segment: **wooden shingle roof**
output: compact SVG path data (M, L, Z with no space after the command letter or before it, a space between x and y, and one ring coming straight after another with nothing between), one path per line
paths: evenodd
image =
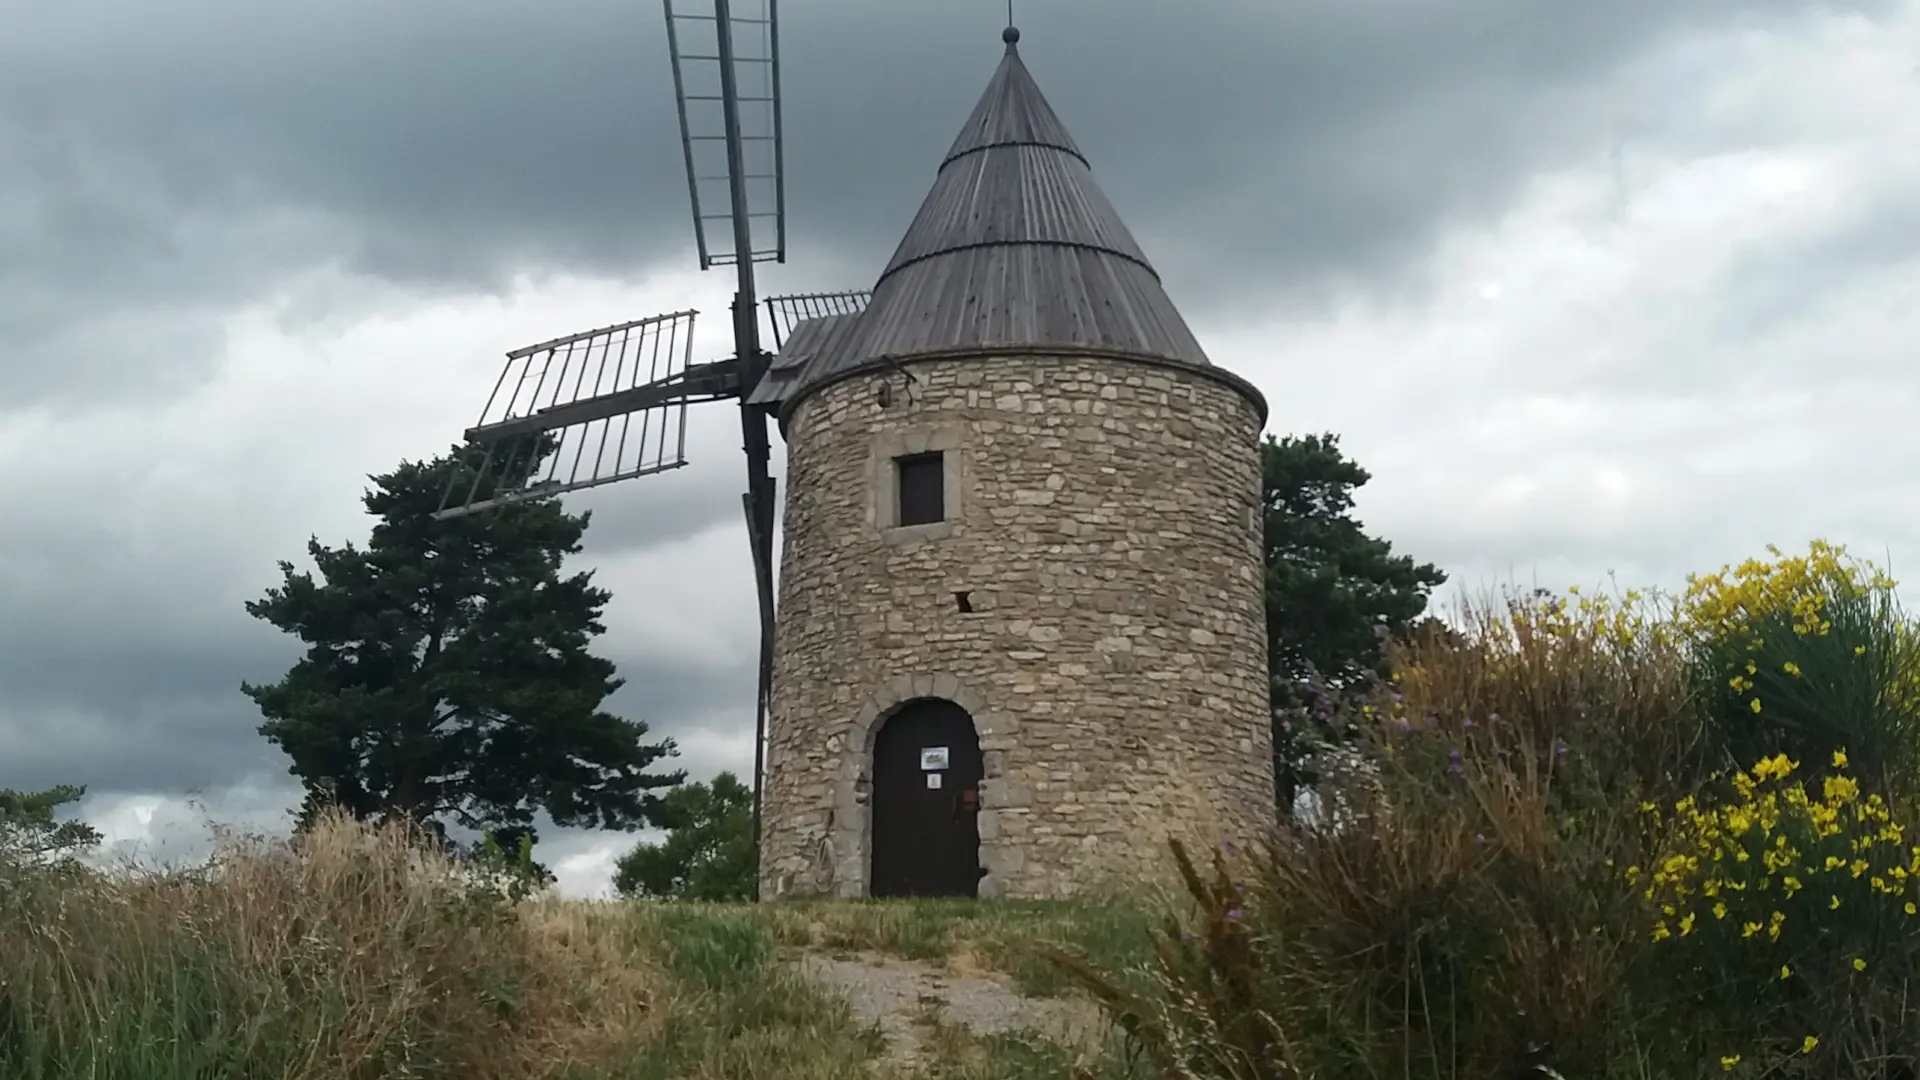
M1208 367L1206 354L1165 292L1155 270L1093 177L1089 164L1036 84L1017 51L1018 31L1007 30L1005 56L937 171L934 184L859 316L834 328L832 347L814 351L777 392L785 400L872 361L938 354L1087 350Z

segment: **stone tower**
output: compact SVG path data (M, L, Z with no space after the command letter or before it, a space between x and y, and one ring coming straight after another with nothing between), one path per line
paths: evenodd
M862 312L800 323L756 397L778 408L788 461L763 821L762 895L1059 896L1145 870L1175 833L1218 837L1270 823L1273 805L1258 502L1264 399L1251 384L1211 364L1020 58L1011 27L1002 63L940 166L932 189Z

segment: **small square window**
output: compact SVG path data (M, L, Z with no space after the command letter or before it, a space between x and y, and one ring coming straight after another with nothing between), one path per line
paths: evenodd
M897 524L901 526L921 525L943 521L945 514L944 455L940 451L900 457L895 460L898 489Z

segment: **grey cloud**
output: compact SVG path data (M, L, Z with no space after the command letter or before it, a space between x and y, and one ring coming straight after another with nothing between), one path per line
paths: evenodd
M532 7L493 0L444 9L363 1L256 5L200 0L192 3L42 6L0 46L0 132L11 148L0 174L10 254L0 261L0 321L23 361L6 365L0 392L17 401L83 382L92 393L164 393L205 370L214 312L306 266L332 260L410 287L499 289L511 273L540 266L616 274L685 255L691 237L659 14L604 0ZM1541 0L1315 6L1236 2L1200 6L1081 0L1021 12L1031 64L1192 311L1367 274L1406 260L1448 216L1495 213L1531 165L1604 149L1606 105L1580 98L1592 76L1690 25L1797 9L1791 0L1634 1L1584 6ZM900 233L996 57L991 8L904 7L864 0L788 11L783 33L795 265L770 272L777 285L864 287ZM819 261L843 257L855 280L819 282Z
M284 776L285 758L255 732L261 717L239 690L241 679L266 683L278 678L299 655L299 644L235 611L223 634L204 640L181 635L161 622L142 620L117 633L6 634L8 648L0 651L0 684L6 696L0 707L0 787L37 788L63 783L84 784L96 792L219 790L249 775ZM611 711L649 723L650 738L696 739L716 723L743 738L752 730L754 663L752 655L720 656L705 664L660 656L646 643L608 636L594 650L614 661L627 684L607 702ZM707 771L736 765L702 756L692 764ZM616 593L616 603L645 604L644 593Z

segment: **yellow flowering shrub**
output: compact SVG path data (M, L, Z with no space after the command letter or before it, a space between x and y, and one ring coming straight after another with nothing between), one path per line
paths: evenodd
M1815 540L1806 554L1789 556L1770 546L1771 561L1753 560L1709 574L1692 576L1674 611L1677 631L1693 650L1701 690L1726 752L1739 762L1781 753L1816 763L1843 745L1855 749L1877 790L1915 793L1920 774L1920 635L1897 603L1895 581L1870 563L1850 557L1843 546Z
M1625 867L1623 877L1644 904L1649 967L1673 994L1712 1009L1718 999L1738 1029L1775 1031L1771 1045L1729 1047L1730 1070L1743 1063L1763 1072L1767 1062L1812 1053L1820 1045L1858 1045L1861 1002L1878 985L1904 986L1920 956L1920 845L1885 798L1862 790L1844 751L1835 751L1818 778L1784 753L1764 758L1727 779L1724 791L1639 807L1653 843L1646 864ZM1693 1035L1713 1038L1696 1013L1687 1020Z

